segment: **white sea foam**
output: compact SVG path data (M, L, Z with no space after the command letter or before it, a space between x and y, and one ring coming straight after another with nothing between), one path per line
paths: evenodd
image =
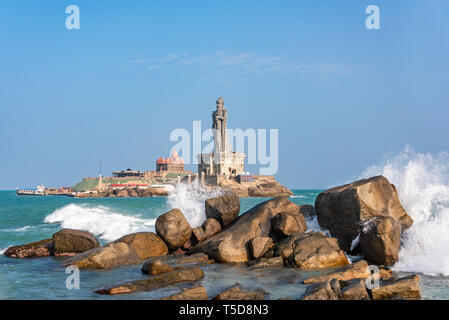
M4 253L9 247L4 247L6 248L0 248L0 255L3 255Z
M143 231L154 231L155 219L143 219L138 217L130 216L114 212L110 208L103 206L90 207L86 205L70 204L56 210L45 218L43 222L50 223L60 223L63 228L68 228L84 230L88 231L106 241L112 241L126 234Z
M202 225L206 218L205 213L205 208L204 204L205 200L222 195L222 191L215 189L211 189L200 187L196 178L190 186L179 182L175 189L168 197L167 201L170 209L176 208L181 210L191 226L194 228Z
M22 227L21 228L5 229L1 229L0 231L3 232L20 232L25 231L31 228L33 228L33 226L28 226L30 225Z
M381 174L396 185L401 202L405 209L414 220L412 227L405 232L399 255L399 260L392 270L410 272L419 272L431 275L449 275L449 227L449 155L444 152L437 154L430 154L416 153L408 145L400 154L378 166L369 167L363 174L363 178Z

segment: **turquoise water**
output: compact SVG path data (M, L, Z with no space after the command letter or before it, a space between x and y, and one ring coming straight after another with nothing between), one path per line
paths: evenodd
M80 199L57 196L16 196L15 191L0 191L0 254L9 246L49 238L62 227L88 230L96 235L102 244L106 243L128 233L140 231L154 231L154 224L156 217L174 207L184 207L190 222L198 224L200 220L192 212L203 206L203 200L190 198L183 194L170 198L120 198ZM106 271L96 271L82 270L80 274L80 289L67 290L65 283L68 275L61 265L62 258L49 257L36 259L13 259L0 255L0 299L157 299L171 294L179 290L179 285L149 292L109 297L92 293L98 288L126 281L146 278L140 271L140 265L124 267ZM206 275L201 281L211 297L222 289L239 281L245 288L264 288L269 294L268 298L273 299L289 297L298 299L305 289L301 282L308 273L289 268L280 268L257 270L249 270L247 266L215 264L203 267ZM422 276L421 288L424 298L437 299L449 299L449 277L438 277ZM297 204L313 204L319 190L294 190L294 196L290 199ZM245 211L267 198L242 198L241 203L241 212ZM309 227L316 228L316 222L309 221Z

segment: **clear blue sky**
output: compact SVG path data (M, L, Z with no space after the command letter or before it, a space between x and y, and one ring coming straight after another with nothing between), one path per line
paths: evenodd
M445 1L390 0L318 1L96 1L33 1L1 0L0 8L0 188L33 187L42 181L47 186L72 185L83 177L98 175L98 162L102 158L104 175L115 169L133 168L143 170L154 169L154 160L161 155L167 156L172 145L168 136L174 128L191 128L193 120L202 120L205 128L211 125L210 113L218 96L223 96L230 116L229 128L279 128L279 169L276 178L291 188L318 188L331 186L354 177L389 153L398 153L407 143L422 153L449 150L449 3ZM65 29L66 5L77 4L81 12L81 30ZM365 9L370 3L380 7L381 30L365 29Z

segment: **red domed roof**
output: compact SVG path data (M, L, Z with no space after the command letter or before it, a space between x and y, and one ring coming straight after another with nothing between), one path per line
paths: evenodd
M166 162L164 158L161 157L157 159L156 164L165 164Z

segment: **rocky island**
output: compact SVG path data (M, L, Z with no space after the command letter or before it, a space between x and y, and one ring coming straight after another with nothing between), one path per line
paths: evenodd
M165 158L161 157L156 160L156 171L137 171L129 169L121 171L114 171L112 177L85 178L72 188L74 192L69 195L82 198L95 197L138 197L167 196L177 184L182 183L192 186L209 189L214 188L219 189L226 194L234 194L240 197L266 197L289 196L294 195L289 189L278 182L273 175L252 175L245 171L245 162L246 154L232 151L228 143L228 133L227 124L228 112L224 106L223 98L221 96L216 102L216 109L212 114L212 124L214 148L212 153L197 154L198 162L198 169L196 174L186 170L183 158L179 156L176 150L172 152L170 157Z

